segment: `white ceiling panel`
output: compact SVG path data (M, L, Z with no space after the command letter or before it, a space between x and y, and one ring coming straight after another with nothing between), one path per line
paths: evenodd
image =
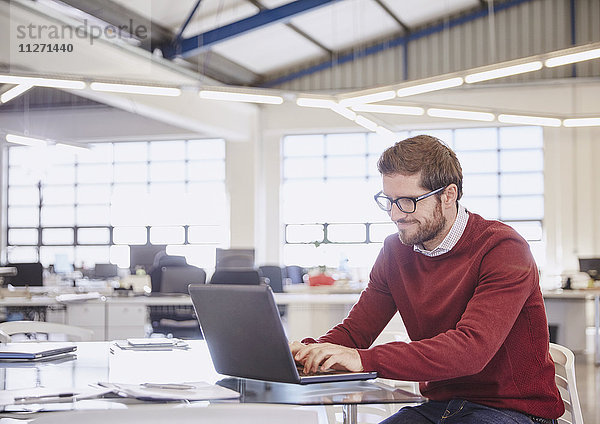
M481 3L477 0L429 0L425 1L403 0L381 0L403 23L410 27L421 25L433 20L441 18L463 10L478 6Z
M258 74L270 72L302 62L310 60L323 55L323 50L283 24L273 24L222 42L213 46L213 51L237 63Z
M251 3L245 0L240 1L222 2L224 7L216 8L203 7L211 4L205 5L203 1L191 22L187 26L183 34L184 38L190 37L238 21L254 15L259 12L259 9ZM176 29L177 32L184 21L182 21ZM213 0L213 4L218 1Z
M401 29L397 22L382 8L372 0L345 0L301 15L291 20L293 24L331 50L340 50L397 32Z

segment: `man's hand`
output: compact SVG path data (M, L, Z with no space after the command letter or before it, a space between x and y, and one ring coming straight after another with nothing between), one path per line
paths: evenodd
M346 370L356 372L364 371L358 350L329 343L317 343L306 345L299 342L291 342L290 348L296 362L303 364L305 373L312 373L321 370L333 369L340 370Z

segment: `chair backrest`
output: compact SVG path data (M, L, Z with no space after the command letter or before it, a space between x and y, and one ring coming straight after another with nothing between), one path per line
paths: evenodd
M237 284L256 285L260 284L260 273L256 270L216 270L212 276L210 282L212 284Z
M96 278L103 278L118 277L118 267L116 264L104 263L96 263L94 268L94 272L93 276Z
M550 354L555 365L555 380L560 392L566 411L564 415L559 419L559 423L579 424L583 424L583 418L576 385L574 362L574 355L571 350L558 344L550 343Z
M269 282L268 282L272 289L274 293L279 293L283 292L283 283L284 273L282 268L278 266L272 265L265 265L258 268L263 277L268 278Z
M149 272L151 280L151 284L152 292L161 292L162 275L162 271L163 267L184 267L189 266L185 257L183 256L168 255L164 252L160 252L155 255L154 262Z
M188 284L204 284L206 281L206 272L201 268L189 265L185 266L170 266L162 267L161 272L161 283L160 292L165 293L181 293L188 294Z
M91 341L93 336L93 331L91 330L75 326L41 321L9 321L7 322L0 323L0 330L9 336L12 336L18 334L61 334L66 336L71 341Z
M306 272L306 270L302 267L295 265L289 265L291 266L286 266L285 271L286 269L286 276L290 281L291 284L299 284L304 282L303 277Z

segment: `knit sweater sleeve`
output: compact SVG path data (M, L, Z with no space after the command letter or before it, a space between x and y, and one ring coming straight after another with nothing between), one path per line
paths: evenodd
M496 238L492 246L486 248L479 267L478 280L474 292L456 326L433 337L407 343L399 342L388 343L359 351L364 369L370 371L377 371L381 377L417 381L437 381L472 375L480 372L491 360L497 352L511 330L525 303L538 284L536 267L525 241L517 237Z

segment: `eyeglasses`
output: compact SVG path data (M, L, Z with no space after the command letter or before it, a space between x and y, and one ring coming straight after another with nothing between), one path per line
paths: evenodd
M374 199L380 208L389 213L392 209L392 205L395 203L399 210L405 213L414 213L416 209L417 202L433 195L445 189L448 186L444 186L415 198L411 197L400 197L393 199L384 195L382 191L378 192L374 197Z

